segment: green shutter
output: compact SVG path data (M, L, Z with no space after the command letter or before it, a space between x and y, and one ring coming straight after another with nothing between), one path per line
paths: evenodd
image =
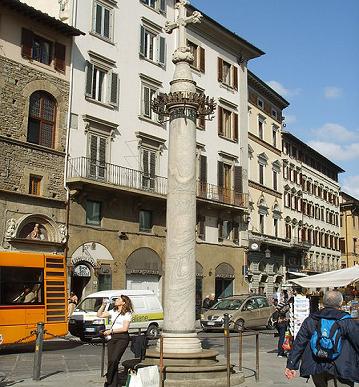
M86 84L85 95L89 97L92 97L92 89L93 71L93 64L88 61L86 61Z
M158 62L163 66L165 66L165 53L166 49L165 44L165 38L163 37L159 37L159 53Z
M114 72L111 73L110 92L110 101L109 101L112 106L117 107L118 105L118 85L119 83L118 74Z
M145 56L145 30L143 26L141 26L140 29L140 54L143 56Z

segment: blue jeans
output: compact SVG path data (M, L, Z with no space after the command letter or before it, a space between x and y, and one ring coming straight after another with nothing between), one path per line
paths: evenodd
M277 355L285 355L285 352L282 347L283 344L285 339L285 333L287 329L287 324L277 324L277 330L279 335L278 340L278 348Z

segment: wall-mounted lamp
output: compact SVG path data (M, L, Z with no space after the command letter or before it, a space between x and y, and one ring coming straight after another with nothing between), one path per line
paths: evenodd
M267 248L265 251L265 258L269 259L270 257L271 259L271 251Z
M121 232L119 231L118 235L119 239L124 240L128 240L128 236L127 236L126 232L121 231Z
M249 224L251 220L251 218L249 214L246 215L245 214L243 219L245 223Z
M211 269L210 267L208 275L211 276L213 275L212 267Z

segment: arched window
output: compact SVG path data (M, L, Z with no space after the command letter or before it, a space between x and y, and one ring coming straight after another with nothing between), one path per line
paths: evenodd
M54 146L55 129L56 111L56 101L51 95L43 91L35 91L30 97L27 141L31 143L37 144L53 148Z

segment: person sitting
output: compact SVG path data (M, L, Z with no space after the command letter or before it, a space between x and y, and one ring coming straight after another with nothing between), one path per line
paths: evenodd
M210 307L210 296L208 295L206 295L205 299L203 301L202 305L203 309L209 309Z

